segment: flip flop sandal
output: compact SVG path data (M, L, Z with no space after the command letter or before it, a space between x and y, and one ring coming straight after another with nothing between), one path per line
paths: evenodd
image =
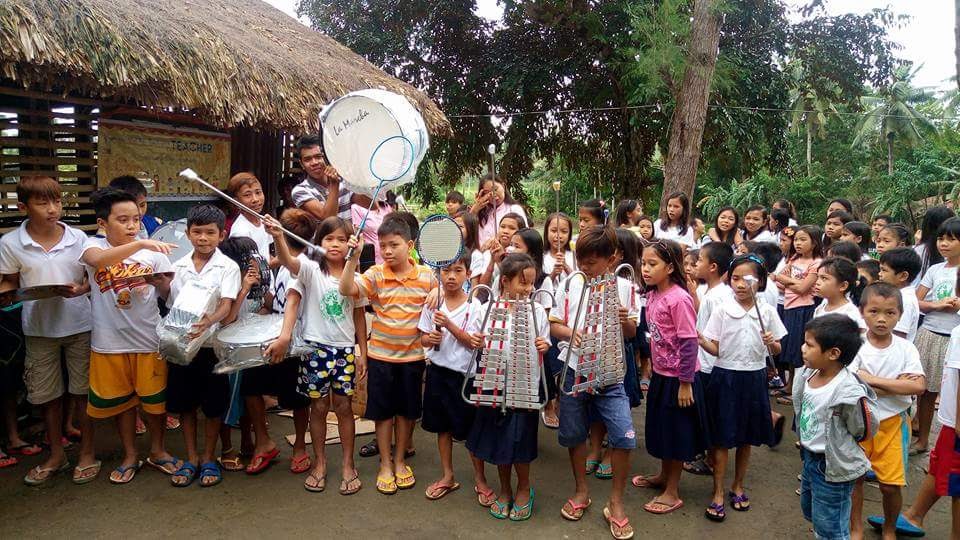
M237 472L245 470L245 468L239 456L231 457L226 457L222 454L217 460L223 470L231 472Z
M587 460L585 467L585 475L589 475L593 474L596 470L600 463L599 461L595 460Z
M28 472L29 473L23 477L23 483L29 486L39 486L44 484L51 480L56 474L69 470L71 466L68 460L65 460L59 467L49 468L44 468L40 466L36 466Z
M360 447L359 452L360 457L371 457L375 456L379 454L379 448L376 440L374 440Z
M634 537L635 532L629 522L629 518L625 517L619 520L614 518L608 507L604 507L603 512L604 519L607 521L611 535L617 540L629 540ZM628 532L623 532L626 528L630 528ZM619 529L619 535L617 530L617 529Z
M222 474L217 462L210 461L202 464L201 465L199 477L201 487L211 487L219 484L222 480ZM216 481L206 483L203 481L208 478L212 478Z
M77 485L82 485L94 481L98 476L102 467L102 462L98 460L93 463L94 464L82 467L75 467L73 473L72 482ZM85 475L83 474L90 470L96 471L91 475Z
M711 502L706 509L704 514L706 518L712 521L717 522L723 522L725 519L725 509L723 503L715 503Z
M902 514L897 517L896 532L897 535L915 538L919 538L925 536L925 530L910 523ZM875 530L881 530L885 522L884 516L868 516L867 521Z
M768 446L771 448L776 448L782 441L784 435L785 427L785 416L781 415L776 421L774 425L774 439L771 445Z
M499 520L506 520L509 516L509 511L508 507L512 504L508 503L502 503L497 500L493 502L489 508L489 512L491 516Z
M639 488L658 489L664 486L661 484L656 484L650 481L648 477L643 475L637 475L632 478L631 482L633 486Z
M135 464L127 466L120 466L114 469L114 471L120 474L119 480L115 480L111 474L110 481L111 483L119 485L131 483L142 467L144 462L142 460L138 460ZM133 471L133 474L126 480L123 479L128 471Z
M712 469L703 459L699 459L692 462L684 462L683 466L683 470L688 473L696 475L708 476L714 474Z
M339 489L339 493L344 496L348 496L357 493L362 488L362 484L359 478L359 474L355 474L353 478L349 480L341 480L340 488ZM349 485L354 482L358 482L357 483L355 488L349 488Z
M181 427L181 422L178 418L167 415L165 421L165 426L166 430L175 430Z
M260 473L267 469L271 465L272 461L278 457L280 452L279 448L275 448L267 452L259 454L255 454L248 465L245 470L246 474L251 475L255 475Z
M913 456L921 455L925 454L929 452L929 448L922 448L911 446L908 451L908 455L912 457Z
M555 417L549 419L544 411L541 411L541 419L544 426L550 429L559 429L559 419Z
M167 475L172 475L179 471L182 464L178 458L172 456L168 459L155 459L148 457L146 460L146 464ZM173 466L172 470L166 466Z
M191 485L197 476L197 467L188 461L185 461L176 472L171 475L171 484L175 487L182 488ZM185 478L187 483L178 483L173 481L177 478Z
M792 397L787 395L781 395L776 398L776 402L779 404L784 405L792 405L793 403Z
M731 491L728 494L732 508L737 511L744 512L750 510L750 502L749 498L745 492L739 495Z
M399 489L410 489L415 485L416 481L415 477L412 470L409 466L405 466L403 472L399 474L396 474L396 484Z
M291 457L290 472L294 474L301 474L309 470L312 464L310 456L306 454L304 454L298 457Z
M565 505L561 509L561 514L563 518L572 521L577 521L581 520L587 508L591 507L592 500L588 498L587 503L579 504L570 499L568 499ZM571 512L566 511L566 505L570 505Z
M317 493L325 491L326 483L326 474L318 476L312 471L304 482L304 489L308 491ZM312 486L310 483L311 479L313 482Z
M511 509L508 516L510 521L525 521L531 518L534 505L534 489L530 487L529 494L529 498L528 503L520 506L516 505L515 503L511 505Z
M392 495L397 493L398 488L395 476L385 477L378 476L376 487L379 492L386 495Z
M643 505L643 509L648 512L654 514L662 515L671 513L683 507L684 505L683 501L679 500L672 505L658 501L657 499L654 499Z
M146 425L140 417L138 416L136 420L136 424L135 431L136 435L142 435L146 433L147 429Z
M608 480L613 478L613 473L612 464L608 464L600 463L597 468L594 474L595 478L604 480Z
M15 457L6 455L0 453L0 469L14 466L19 463L19 459Z
M459 489L460 488L460 484L456 482L450 485L443 485L438 481L428 487L425 493L426 498L430 500L437 500L441 499L450 493Z
M474 486L474 490L477 497L477 501L480 506L488 508L491 506L496 499L496 495L495 491L491 488L489 488L485 491L480 490L478 486Z
M11 455L19 455L27 457L38 455L43 451L42 448L36 445L27 443L7 448L7 453Z

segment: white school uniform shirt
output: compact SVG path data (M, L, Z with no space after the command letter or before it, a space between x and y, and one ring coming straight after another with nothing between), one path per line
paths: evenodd
M271 292L273 299L272 311L279 313L285 313L286 296L287 291L291 289L291 285L295 279L285 265L281 265L278 270L271 284ZM301 264L311 259L301 252L297 257Z
M699 300L699 309L697 315L697 321L696 328L698 332L703 333L712 314L719 309L726 303L735 302L735 300L732 289L725 283L720 283L711 289L707 290L705 285L702 293L700 287L696 288ZM700 371L708 374L712 372L717 357L708 353L701 347L699 347L698 354L700 365Z
M777 292L777 305L781 306L784 305L785 298L784 296L784 292L777 287L775 283L772 284ZM786 258L782 258L774 270L773 274L778 274L785 268L787 263ZM768 285L774 281L768 277Z
M704 338L719 342L719 352L714 367L737 371L754 371L766 368L767 349L763 342L760 322L756 309L745 310L734 298L719 306L712 314L703 331ZM756 305L759 309L764 329L772 334L778 341L788 334L777 313L776 308L760 301Z
M946 267L946 261L931 266L923 276L920 282L920 286L926 287L928 291L924 299L928 302L935 302L956 295L957 267ZM922 327L932 332L948 336L960 322L960 316L957 312L937 311L931 311L925 314Z
M826 428L829 418L831 404L830 400L840 380L850 374L845 374L841 371L830 382L819 388L810 387L809 380L804 380L803 402L800 409L800 413L796 420L798 433L801 445L810 452L823 454L826 450Z
M473 375L475 371L474 357L477 352L465 346L449 331L444 328L441 332L441 342L438 351L432 347L426 348L425 353L427 358L432 364L461 373ZM451 310L445 302L440 309L454 325L469 334L479 333L485 309L478 300L474 299L469 302L465 301L460 305ZM421 314L418 324L418 329L425 333L436 331L436 326L433 321L435 310L425 307Z
M688 226L685 233L681 234L679 227L673 226L668 226L666 230L661 229L662 220L658 219L654 222L654 232L655 238L659 239L672 240L683 244L689 247L695 246L694 231L693 226Z
M556 264L557 260L552 252L545 252L543 258L543 272L549 277L553 271ZM564 262L571 271L576 271L576 265L573 251L567 250L564 254ZM561 272L554 284L561 283L566 280L569 274L566 272Z
M309 260L301 260L299 273L290 285L290 289L298 291L301 295L301 314L304 340L338 348L351 347L356 344L356 330L354 322L354 309L366 305L368 301L344 296L339 293L339 279L321 270L319 263ZM360 281L360 274L354 274L355 281Z
M491 256L492 256L489 251L483 251L479 250L472 250L469 272L469 278L477 278L483 275L484 272L489 264Z
M188 281L199 280L208 285L217 287L219 291L219 298L237 299L241 284L241 276L239 266L217 248L211 257L198 273L192 260L193 250L189 253L172 264L172 268L175 274L170 286L170 291L165 303L168 308L173 306L180 291Z
M776 308L780 300L780 295L779 290L774 281L768 277L766 289L758 292L757 298L772 307Z
M744 240L746 241L750 241L759 243L763 242L772 243L777 243L779 242L777 234L772 232L768 230L764 230L757 234L757 236L751 239L747 239L747 234L744 229L741 233Z
M816 318L830 314L837 314L844 315L856 322L862 333L867 330L867 326L858 308L852 302L848 301L841 307L833 310L828 310L826 299L815 308L812 318Z
M956 399L960 382L960 325L951 332L949 345L946 353L940 392L941 398L938 413L938 420L945 426L955 429L957 416Z
M916 289L912 286L906 286L900 290L903 307L903 311L899 320L894 330L906 334L906 338L910 343L914 342L918 327L920 314L919 302L916 295Z
M81 231L62 223L58 223L63 229L63 238L48 252L28 234L26 227L29 220L25 220L18 229L0 237L0 274L19 274L19 284L21 288L42 285L69 284L74 283L79 285L83 282L85 270L79 259L87 236ZM73 298L60 297L24 302L21 316L24 336L58 338L91 331L91 306L89 297L85 295Z
M881 350L871 344L869 339L865 339L856 357L849 367L853 373L861 369L875 376L890 379L895 379L904 374L925 375L918 352L914 344L898 336L893 335L891 344ZM899 414L910 408L912 401L912 396L900 395L878 395L877 400L876 414L881 421Z
M255 225L247 219L242 212L237 217L232 226L230 232L230 237L247 237L251 239L257 244L259 254L267 261L270 257L270 247L273 243L273 238L266 230L262 222L259 226Z
M572 276L565 282L560 284L556 292L556 307L551 311L550 319L572 328L576 317L584 282L581 276ZM628 316L635 324L639 324L640 309L639 292L637 288L631 281L618 277L617 282L618 296L621 306L628 308ZM569 345L569 341L561 341L557 342L561 359L566 357L566 351ZM578 356L575 351L571 351L568 365L571 369L575 369L578 362ZM577 331L582 331L585 315L585 311L580 314ZM564 291L567 282L569 282L569 291Z
M171 272L173 267L165 254L143 249L120 262L105 268L97 268L84 264L91 286L92 317L96 322L92 329L91 347L94 351L105 354L128 353L153 353L158 351L159 339L156 328L160 320L156 289L137 276L160 272ZM115 247L105 238L87 238L82 253L94 248L105 250Z

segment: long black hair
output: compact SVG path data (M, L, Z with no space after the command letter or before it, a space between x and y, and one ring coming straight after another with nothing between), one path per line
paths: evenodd
M639 205L638 201L631 199L623 199L618 203L615 214L616 226L619 227L626 225L633 226L634 224L629 221L629 213L635 211Z
M921 276L930 266L943 262L943 258L936 246L940 233L941 226L948 220L956 216L953 210L945 206L940 205L930 208L925 212L922 223L920 245L925 246L921 258L922 265Z
M657 257L666 263L673 266L673 270L669 275L668 279L674 284L686 291L686 280L684 274L684 254L680 244L674 241L661 239L657 241L650 243L644 247L644 251L648 249L652 250ZM649 285L644 284L645 288Z
M867 284L865 279L860 275L854 262L844 257L831 257L826 259L820 264L819 269L829 274L835 278L840 282L847 282L847 287L846 292L849 298L854 305L859 306L862 291Z
M639 261L640 245L640 240L637 235L628 230L617 228L615 231L618 246L618 250L621 256L622 264L628 264L634 269L635 277L640 275Z
M741 224L740 216L737 210L732 206L726 206L720 209L715 216L714 227L721 242L733 246ZM734 217L734 222L731 230L726 233L720 230L718 223L720 215L725 212L731 212Z
M537 275L535 283L535 287L539 287L546 276L543 271L544 245L542 237L535 229L527 227L519 230L514 234L514 237L519 237L523 242L527 249L527 253L535 262L537 271Z
M498 176L492 176L489 172L480 179L477 195L483 190L484 185L488 183L499 184L504 187L504 196L502 204L507 205L517 204L517 201L511 197L506 185L502 178ZM489 204L480 209L477 213L478 221L481 225L485 223L490 216L490 212L494 210Z
M677 191L669 194L665 201L666 202L661 209L659 218L661 222L660 227L662 231L666 231L672 225L667 213L667 206L670 200L676 199L680 201L683 210L680 218L679 233L681 236L685 235L690 225L690 221L691 207L689 199L685 193Z

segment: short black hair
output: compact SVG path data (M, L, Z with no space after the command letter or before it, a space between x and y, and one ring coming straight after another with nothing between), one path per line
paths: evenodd
M827 215L827 220L832 219L839 219L844 225L855 220L854 216L849 212L842 210L836 210Z
M842 257L847 259L852 262L856 262L862 258L862 252L859 246L853 242L849 241L839 241L832 244L827 250L828 256L833 257Z
M856 267L858 270L862 270L868 273L872 281L879 280L880 264L876 259L865 259L856 262Z
M872 220L872 221L876 221L878 220L883 221L886 223L884 224L889 224L893 222L893 217L887 214L879 214L875 216L874 216Z
M322 139L320 135L316 133L302 135L295 143L295 149L298 153L305 148L309 148L314 146L318 146L323 149Z
M768 273L773 273L784 256L778 244L771 242L760 242L755 244L752 252L764 260L764 266Z
M919 255L914 249L907 247L898 247L887 251L881 255L879 263L887 266L896 273L904 272L908 273L908 282L912 282L920 272L922 268L922 262Z
M398 216L399 212L395 212L387 215L378 229L377 233L380 238L390 235L398 235L405 241L414 240L411 228L406 220L400 216Z
M702 254L709 262L717 265L718 276L722 276L727 272L734 257L734 252L732 247L724 242L711 242L702 246L699 250L699 254Z
M841 352L838 361L844 366L849 365L855 358L862 344L858 323L846 315L838 314L829 314L810 320L805 327L805 333L809 333L813 339L823 351L836 348Z
M467 271L469 280L470 269L472 261L473 250L469 249L463 249L458 257L451 262L448 266L455 264L463 264Z
M131 202L137 205L137 200L135 196L129 192L107 187L96 191L91 194L91 201L93 205L96 218L107 221L114 205L123 202Z
M390 213L384 218L384 222L395 220L404 224L408 227L410 236L409 239L416 241L419 236L419 231L420 225L416 216L410 212L404 211L396 211Z
M137 198L141 197L145 197L148 195L146 188L139 179L131 175L124 175L116 177L110 181L108 187L129 193Z
M846 212L853 214L853 205L851 201L847 199L843 198L833 198L828 204L828 206L834 203L838 203L843 206Z
M617 238L613 228L601 225L594 225L588 227L580 233L575 246L575 253L578 260L593 256L606 258L611 257L615 254L618 247Z
M895 298L900 313L903 314L903 305L902 296L898 288L886 282L876 282L866 286L861 294L860 303L861 310L866 306L870 298L874 296L890 299Z
M210 204L201 204L190 208L187 215L187 228L197 225L204 225L215 224L219 231L223 231L225 227L225 215L222 210Z
M444 201L449 203L452 202L463 205L465 202L465 198L463 194L458 191L454 190L448 192Z

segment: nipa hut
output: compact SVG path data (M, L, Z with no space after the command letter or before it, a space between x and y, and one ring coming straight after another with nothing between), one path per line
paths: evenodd
M299 172L291 144L296 135L317 129L320 107L349 91L380 87L405 96L419 109L433 135L450 135L449 121L427 95L380 70L328 36L312 30L259 0L7 0L0 4L0 234L23 219L15 207L15 186L20 177L40 174L58 177L71 197L65 201L69 220L89 230L94 227L88 193L120 174L134 174L147 184L155 213L183 213L183 208L209 195L175 177L186 166L221 184L233 173L250 170L265 183L269 209L276 200L276 185L281 177Z

